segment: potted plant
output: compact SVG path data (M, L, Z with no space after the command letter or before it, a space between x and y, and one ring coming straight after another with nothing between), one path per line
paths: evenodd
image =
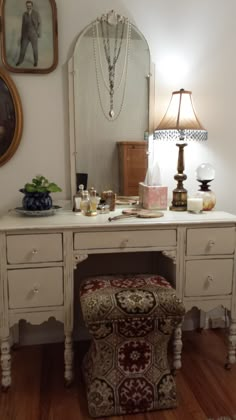
M26 183L23 189L18 190L24 194L24 196L22 201L22 205L25 210L36 211L45 210L49 210L52 206L52 199L50 193L58 192L62 191L58 185L53 182L48 181L48 179L41 175L38 175L33 178L31 183Z

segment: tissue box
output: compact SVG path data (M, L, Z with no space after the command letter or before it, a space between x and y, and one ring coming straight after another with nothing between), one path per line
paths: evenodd
M161 210L167 209L167 203L168 187L164 186L148 186L143 183L139 183L139 203L142 208L154 210L155 209L163 209Z

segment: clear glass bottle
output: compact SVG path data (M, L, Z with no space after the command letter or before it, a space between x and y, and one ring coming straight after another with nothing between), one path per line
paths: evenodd
M79 213L77 212L81 212L81 204L82 196L84 188L84 186L85 185L81 184L79 185L79 189L75 195L74 194L73 201L73 211Z
M97 198L96 191L94 188L90 190L90 211L93 212L97 212Z
M81 201L80 208L83 214L84 214L88 211L90 203L89 196L89 194L87 190L84 190L82 194L82 195Z

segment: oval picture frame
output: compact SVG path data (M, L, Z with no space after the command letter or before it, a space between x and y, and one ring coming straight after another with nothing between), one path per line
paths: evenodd
M19 145L21 139L23 127L23 115L21 102L19 94L15 85L13 81L7 73L0 67L0 166L4 165L5 163L9 161L16 151Z
M58 61L58 37L57 14L57 9L55 0L0 0L1 30L1 56L3 64L9 71L17 73L45 74L52 71L57 67Z

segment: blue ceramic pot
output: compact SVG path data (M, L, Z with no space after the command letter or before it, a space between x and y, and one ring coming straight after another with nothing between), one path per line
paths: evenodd
M52 199L49 192L28 192L23 189L19 190L24 194L24 197L22 201L22 205L25 210L33 211L48 210L52 207Z

